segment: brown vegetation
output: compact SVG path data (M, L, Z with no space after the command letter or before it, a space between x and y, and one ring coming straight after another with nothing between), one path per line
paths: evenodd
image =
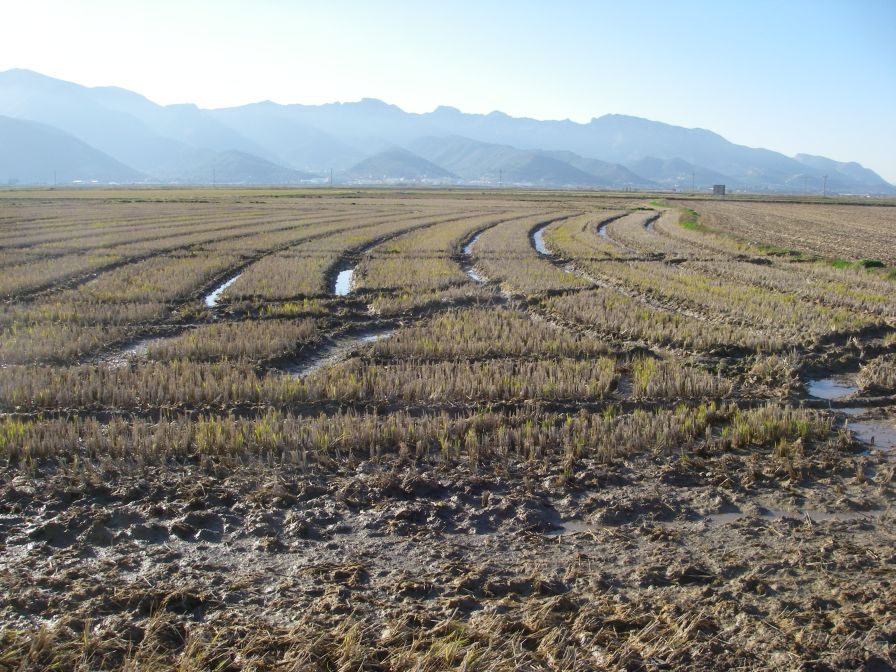
M893 465L889 453L859 442L839 409L863 403L861 423L877 422L895 392L896 303L889 271L833 262L831 258L896 260L887 257L889 208L665 200L583 192L260 190L13 191L0 195L0 605L0 669L298 669L307 670L882 669L893 666ZM857 370L861 395L827 401L809 396L803 384L822 374ZM351 293L333 296L335 273L355 267ZM205 297L235 277L215 303Z

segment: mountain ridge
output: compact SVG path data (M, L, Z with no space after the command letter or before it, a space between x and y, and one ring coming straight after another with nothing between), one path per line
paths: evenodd
M73 137L143 176L143 181L198 181L217 161L249 180L323 180L329 172L348 173L363 160L401 148L411 150L425 138L459 138L491 148L468 144L467 164L479 163L501 176L501 184L532 184L549 187L690 189L691 183L704 190L717 181L734 190L792 193L820 183L826 174L829 192L895 194L896 189L873 171L858 164L805 154L789 157L771 150L737 145L708 129L682 127L623 114L605 114L586 123L514 117L499 111L475 115L444 104L426 113L411 113L376 98L319 105L279 104L268 101L230 108L204 109L190 103L162 106L133 91L118 87L86 87L21 69L0 72L0 115L45 124ZM425 156L421 157L462 181L477 181L470 171L459 171Z

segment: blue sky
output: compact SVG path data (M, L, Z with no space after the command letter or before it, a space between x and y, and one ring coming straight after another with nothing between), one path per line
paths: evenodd
M789 154L803 152L859 161L896 183L896 0L701 2L463 2L338 2L162 0L152 2L96 0L30 0L5 4L0 23L0 71L19 66L87 85L116 85L135 90L160 103L194 102L203 107L230 106L267 99L282 102L318 103L376 97L413 112L428 111L443 103L473 113L498 109L516 116L584 121L608 113L629 114L686 126L707 128L741 144L766 147Z

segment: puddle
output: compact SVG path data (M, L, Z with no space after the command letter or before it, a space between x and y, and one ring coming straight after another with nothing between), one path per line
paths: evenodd
M868 409L861 407L849 407L847 408L840 408L835 410L849 416L855 416L860 415Z
M896 426L883 420L870 420L850 421L848 427L859 440L866 444L871 445L879 449L889 450L896 447Z
M333 365L348 357L361 346L387 338L394 334L396 330L390 329L380 331L371 331L360 334L338 338L325 346L313 356L307 360L295 365L282 369L284 373L293 377L300 378L307 376L325 367Z
M551 253L546 246L543 237L544 231L550 223L541 226L532 233L532 237L536 251L541 254L547 256L551 256Z
M855 383L855 374L838 374L828 378L812 380L808 381L807 387L809 395L816 398L828 400L836 400L853 394L857 392L858 388Z
M746 517L746 514L739 512L727 512L725 513L713 514L706 517L707 522L712 526L729 524Z
M465 270L466 274L475 282L482 284L487 282L488 279L476 272L472 265L472 248L484 232L477 233L463 248L462 251L463 256L467 259L468 266Z
M339 272L336 278L334 290L334 294L337 296L347 296L351 290L351 284L354 271L354 268L350 268Z
M482 236L483 232L477 234L464 246L462 251L464 256L469 257L472 255L472 249L475 244L479 239Z
M609 221L601 224L597 229L598 235L607 240L612 242L609 236L608 231L608 226L610 222Z
M557 537L581 533L585 533L593 531L598 526L581 520L570 520L558 523L559 527L556 527L544 533L547 537Z
M219 301L221 294L235 282L243 273L239 273L220 285L205 297L205 305L210 308L216 307Z

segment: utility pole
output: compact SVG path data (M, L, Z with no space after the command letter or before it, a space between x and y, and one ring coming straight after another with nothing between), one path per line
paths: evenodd
M826 185L828 177L828 175L824 175L823 178L823 197L826 197Z
M691 193L695 193L695 172L692 171L692 186Z
M332 187L333 185L333 170L331 167L329 177L329 186Z
M499 176L498 185L499 187L502 186L503 178L503 169L499 169Z
M216 187L216 168L213 167L213 188Z
M808 182L808 176L804 175L804 195L808 193L807 180Z

